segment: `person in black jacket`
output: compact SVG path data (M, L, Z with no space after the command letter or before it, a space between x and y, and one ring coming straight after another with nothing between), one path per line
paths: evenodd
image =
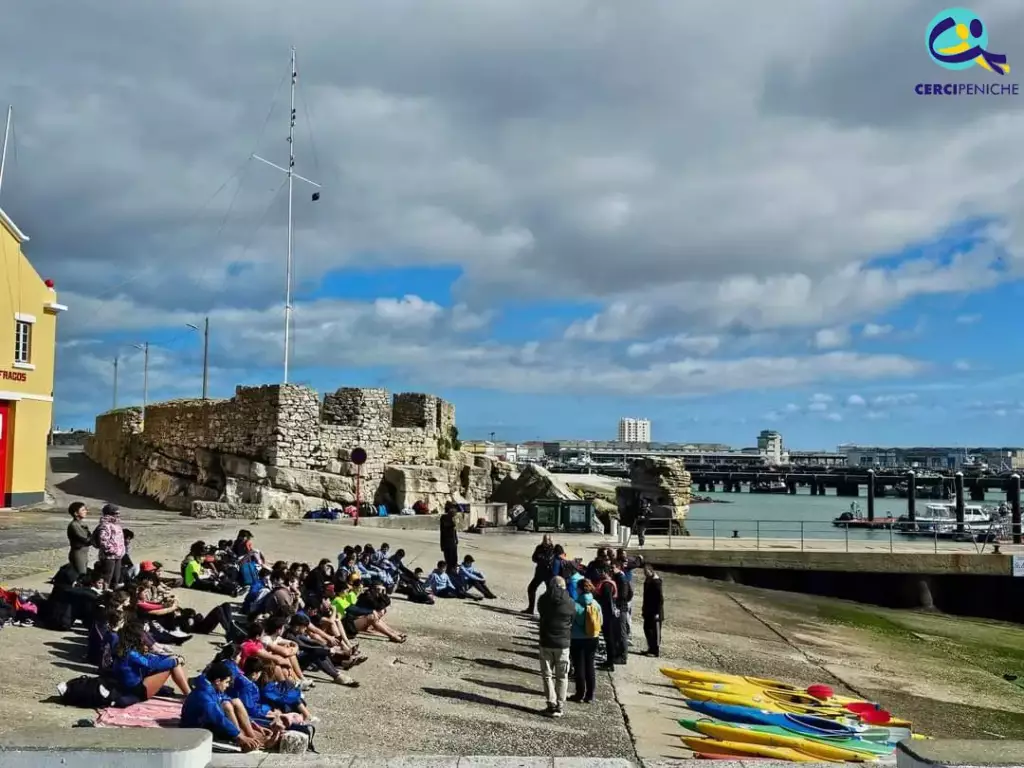
M663 581L651 565L647 564L643 567L645 578L644 583L642 609L643 625L648 648L644 655L656 657L660 656L661 633L664 614Z
M547 713L553 717L563 717L567 694L571 629L576 614L574 602L565 589L566 584L562 577L553 577L538 603L539 617L539 659L547 705Z
M555 549L550 535L545 534L542 538L542 542L534 550L532 560L535 565L535 573L527 588L528 596L528 606L522 613L531 615L534 613L536 602L536 594L540 584L547 584L553 577L553 567L555 556Z
M92 533L85 523L88 510L86 504L80 501L74 501L69 506L68 511L72 519L67 529L67 536L69 543L69 562L82 577L88 570L88 560L89 550L92 545Z
M646 531L652 516L652 509L650 500L645 498L641 500L639 507L634 520L634 525L633 529L638 537L638 543L641 548L645 547Z
M457 505L449 501L445 506L445 510L440 520L440 545L447 567L452 573L456 572L459 564L458 553L458 542L457 523L455 517Z

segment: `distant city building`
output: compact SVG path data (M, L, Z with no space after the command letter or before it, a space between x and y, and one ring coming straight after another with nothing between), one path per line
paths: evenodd
M651 443L651 425L649 419L627 418L620 418L618 426L618 442L629 443Z
M784 450L783 439L779 432L772 430L762 430L758 436L757 441L757 451L766 458L769 464L776 466L780 466L789 463L789 456Z
M1011 447L980 447L976 448L956 447L884 447L844 444L837 447L838 451L846 455L848 466L861 468L942 470L985 469L998 472L1024 468L1024 449Z
M462 450L475 454L490 456L494 456L498 455L498 448L497 444L491 441L481 440L467 440L462 442Z

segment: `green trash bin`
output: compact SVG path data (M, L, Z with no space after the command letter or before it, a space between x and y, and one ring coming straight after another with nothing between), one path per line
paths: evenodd
M534 530L538 531L545 530L557 531L560 530L560 502L556 500L538 500L533 502L534 510Z
M594 508L592 501L581 500L579 501L563 501L561 507L561 530L574 533L589 533L591 529Z

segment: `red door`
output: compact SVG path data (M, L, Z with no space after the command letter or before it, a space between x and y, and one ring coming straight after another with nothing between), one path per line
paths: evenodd
M9 455L8 451L10 432L9 428L10 418L10 401L0 401L0 506L9 506L8 500L10 497L8 479Z

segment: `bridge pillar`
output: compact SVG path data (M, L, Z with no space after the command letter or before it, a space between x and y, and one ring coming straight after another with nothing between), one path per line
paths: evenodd
M867 479L867 519L869 522L875 520L875 474L873 469L869 469Z
M1021 480L1020 475L1015 473L1011 475L1008 495L1011 506L1012 540L1014 544L1022 544L1021 517Z
M955 514L957 526L957 532L961 534L964 530L964 519L965 515L964 502L964 474L959 471L954 474L955 500Z
M916 478L915 474L912 470L907 473L907 513L908 519L912 521L916 520Z
M981 502L985 501L985 489L980 482L974 482L970 488L970 499L974 502Z

